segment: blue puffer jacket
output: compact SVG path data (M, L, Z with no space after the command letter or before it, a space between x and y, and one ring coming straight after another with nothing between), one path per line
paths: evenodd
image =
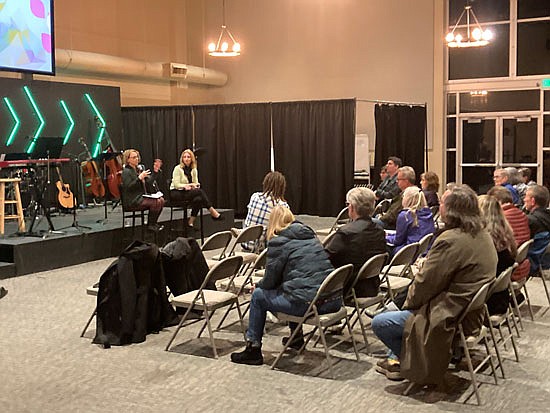
M312 302L322 282L334 268L330 262L327 254L311 228L299 222L295 221L278 235L268 242L267 262L264 278L256 285L263 289L280 289L287 299L296 302Z

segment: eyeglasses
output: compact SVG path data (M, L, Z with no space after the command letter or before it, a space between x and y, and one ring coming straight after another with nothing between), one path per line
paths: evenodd
M345 205L348 206L350 205L350 202L345 202Z

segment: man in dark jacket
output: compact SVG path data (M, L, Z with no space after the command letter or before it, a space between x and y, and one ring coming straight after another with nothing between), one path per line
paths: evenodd
M402 166L402 160L397 157L393 156L389 157L386 166L386 171L387 175L385 179L381 182L379 186L376 190L375 195L377 200L392 199L400 193L400 190L397 184L397 173L398 169Z
M369 259L375 255L387 252L387 249L384 230L374 223L371 218L374 209L375 195L373 191L364 187L358 187L350 190L346 196L346 203L348 207L348 212L351 222L339 228L325 247L331 261L335 268L348 264L354 264L354 276L348 282L345 289L347 291L361 267ZM372 278L356 285L356 294L360 297L376 296L379 288L379 278Z
M402 191L411 186L415 186L415 172L413 168L409 166L402 166L397 173L397 184L400 191L398 195L394 197L388 211L378 218L374 218L374 222L385 229L395 229L398 215L403 208L402 203Z
M548 208L550 196L547 188L540 185L532 185L528 187L524 200L524 206L529 212L528 217L529 225L532 239L537 233L544 232L550 232L550 212Z

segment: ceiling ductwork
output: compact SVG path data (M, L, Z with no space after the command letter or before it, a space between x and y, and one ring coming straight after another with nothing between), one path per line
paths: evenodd
M101 75L107 75L112 78L131 78L148 79L152 81L173 81L200 84L214 86L224 86L227 82L228 76L222 72L210 69L178 63L149 62L89 52L61 49L56 49L56 71L60 74L75 74L84 75L88 74Z

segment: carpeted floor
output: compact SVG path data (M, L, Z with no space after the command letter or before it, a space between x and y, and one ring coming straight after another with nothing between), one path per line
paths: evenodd
M229 361L229 354L242 348L242 336L236 324L215 333L221 356L217 361L212 357L207 336L195 340L197 326L182 330L176 339L176 345L170 353L163 351L175 327L154 335L149 335L145 343L108 349L91 344L95 328L94 322L84 338L78 337L95 304L94 298L86 295L85 288L94 283L113 259L106 259L76 266L4 280L2 284L10 291L0 302L0 412L93 412L270 411L307 411L424 412L437 411L546 412L550 403L550 371L547 367L550 351L550 314L542 305L547 304L540 279L530 280L528 286L536 309L535 322L525 321L525 331L519 340L520 364L513 361L512 352L507 352L504 364L508 378L495 387L491 377L484 376L480 391L485 403L481 409L476 406L466 379L467 371L449 372L448 381L455 387L448 393L418 391L408 396L400 395L407 384L389 381L373 369L378 358L367 355L365 349L361 350L361 361L356 363L351 346L345 343L334 349L336 379L330 380L321 348L307 350L304 356L285 358L279 370L273 371L266 365L256 367L236 365ZM288 330L280 325L268 323L264 351L267 364L272 361L281 347L280 340ZM303 221L315 227L326 226L329 221L303 217ZM370 333L371 351L382 354L383 346Z

